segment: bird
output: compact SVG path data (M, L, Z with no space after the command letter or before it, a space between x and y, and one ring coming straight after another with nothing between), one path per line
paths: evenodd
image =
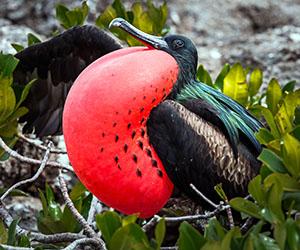
M38 80L31 89L25 104L30 112L21 119L25 123L24 132L33 131L39 136L64 134L68 155L78 177L89 190L105 203L126 214L137 213L143 218L149 218L162 208L172 194L173 186L197 202L204 203L191 187L191 183L208 198L215 201L220 199L214 188L220 182L228 198L245 195L249 181L259 173L261 163L256 159L262 149L254 134L262 127L261 123L239 104L219 91L196 80L198 56L196 47L190 39L181 35L170 35L159 37L147 34L139 30L121 18L115 18L109 26L121 29L143 43L147 47L124 48L107 32L92 26L75 27L48 41L34 45L16 54L19 62L14 74L15 83L21 85L34 77Z

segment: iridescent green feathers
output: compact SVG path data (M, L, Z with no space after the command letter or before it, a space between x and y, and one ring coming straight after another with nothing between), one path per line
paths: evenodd
M261 150L261 146L255 137L254 133L258 131L262 127L261 123L248 113L248 111L239 104L230 98L213 88L209 86L202 83L196 81L192 81L191 83L185 85L177 96L176 98L179 102L183 102L190 99L199 99L199 98L203 100L213 107L222 123L223 123L228 135L230 143L232 146L234 153L237 154L237 146L240 139L241 134L245 136L259 153Z

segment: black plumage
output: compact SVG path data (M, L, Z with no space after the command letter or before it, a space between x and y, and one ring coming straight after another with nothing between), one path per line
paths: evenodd
M62 133L62 112L66 97L74 81L84 68L100 57L115 50L120 49L121 45L106 32L95 27L86 25L87 26L75 27L45 42L31 46L20 52L14 56L20 60L14 74L14 80L17 85L23 85L33 79L38 79L33 85L27 98L23 104L29 109L29 113L22 117L21 122L26 122L24 132L30 132L34 129L36 135L40 137L50 135L58 135Z

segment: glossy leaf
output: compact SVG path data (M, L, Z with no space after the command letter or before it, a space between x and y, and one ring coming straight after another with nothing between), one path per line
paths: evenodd
M275 79L273 78L270 82L267 89L266 102L268 106L268 107L272 113L272 114L276 114L276 113L278 109L279 101L280 101L282 96L282 91L279 82Z
M266 145L270 142L275 139L271 132L267 129L265 128L261 128L255 135L259 142L262 144Z
M15 52L19 52L23 50L24 48L24 46L20 44L15 43L11 43L11 46L17 51Z
M30 46L36 44L41 43L41 41L38 37L31 33L29 33L27 34L28 46Z
M130 249L137 250L149 250L151 249L150 244L147 237L145 233L141 228L141 227L136 224L131 223L126 226L122 227L119 228L113 235L111 239L108 244L108 248L111 250L126 250Z
M268 126L269 125L272 135L276 138L280 138L280 134L276 124L275 121L274 117L270 110L266 108L262 108L261 110L262 114L267 122Z
M297 90L297 91L290 93L289 94L285 96L281 105L280 106L278 111L274 118L277 126L281 134L284 134L292 131L293 129L294 124L295 112L296 107L300 105L300 90Z
M16 219L12 221L8 229L8 234L7 245L15 246L16 244L16 228L20 220L21 219Z
M264 183L266 187L268 187L272 185L272 183L277 182L279 182L282 187L285 191L294 192L300 191L300 182L296 181L298 180L294 178L287 174L275 173L274 173L264 179Z
M255 69L254 69L250 75L249 84L249 94L251 97L257 94L262 84L263 80L263 74L261 70L257 68Z
M166 226L165 219L163 218L161 218L157 224L155 228L155 238L158 248L160 247L163 242L165 236L166 230Z
M243 198L238 197L231 200L230 200L229 204L235 209L239 211L249 215L258 219L260 219L262 218L260 214L260 208L254 203Z
M112 237L118 228L119 229L122 225L121 219L120 216L115 212L109 211L105 212L106 213L96 215L96 223L98 228L102 233L104 240L108 243L109 243Z
M4 224L0 218L0 244L4 244L6 243L8 238L8 234Z
M186 222L182 222L179 228L179 238L177 243L179 248L179 250L199 250L204 245L206 241L204 237L193 227L188 223Z
M300 141L299 141L294 137L288 134L286 134L283 138L282 151L283 157L283 161L285 165L288 170L293 176L298 177L300 176Z
M225 94L237 101L244 106L247 102L248 96L248 86L246 80L246 75L243 68L241 64L238 63L233 65L224 79L223 92Z
M12 88L13 87L7 86L5 85L0 83L0 124L4 122L6 118L10 116L13 112L15 108L16 102L16 100L14 92Z
M138 214L131 214L133 215L129 215L123 218L122 221L122 226L125 226L131 223L135 223L138 217Z
M204 233L205 239L206 239L210 241L218 241L223 239L226 233L225 229L222 226L219 221L215 218L211 218L208 223L205 229L205 235Z
M273 182L268 191L266 196L267 200L267 206L270 211L272 214L272 222L275 223L282 222L284 219L285 218L281 207L281 201L282 197L283 189L279 181L275 180L277 179L275 178L271 181Z
M286 173L286 169L281 158L269 149L263 148L263 149L261 153L258 157L258 159L264 163L272 172Z
M248 190L251 195L261 207L262 206L265 204L265 194L263 188L262 179L260 175L257 176L251 180L248 186Z
M225 64L222 69L218 76L217 77L215 81L215 84L214 85L223 92L224 79L228 73L230 69L230 65L229 64Z
M17 65L19 60L14 57L13 55L9 54L3 54L0 50L0 79L3 78L10 77L15 69Z
M294 80L287 83L287 84L283 86L282 91L282 93L288 93L294 91L295 85L296 85L296 81Z
M203 65L200 65L197 70L197 75L196 73L197 78L200 82L204 83L210 86L213 86L212 80L209 73L204 67Z

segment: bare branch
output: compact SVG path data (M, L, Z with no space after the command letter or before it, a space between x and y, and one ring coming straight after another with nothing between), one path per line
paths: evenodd
M142 227L143 231L147 232L148 231L156 225L157 223L161 218L160 216L155 215Z
M32 182L36 180L40 175L43 171L49 158L50 149L53 144L52 142L49 142L47 146L47 149L43 159L39 168L35 174L35 175L30 178L26 179L16 183L12 186L0 197L0 201L3 201L7 196L10 192L24 184Z
M231 208L228 204L229 204L227 199L226 201L225 201L228 206L226 209L227 216L228 218L230 230L231 229L234 227L234 221L232 213Z
M87 222L89 225L93 225L92 224L94 220L96 212L97 214L97 209L98 199L93 195L92 201L90 207L89 213L88 215Z
M246 233L251 226L254 220L253 217L251 217L247 218L247 219L243 225L242 224L241 231L242 233Z
M12 157L22 162L23 162L35 165L41 165L42 161L26 157L21 155L7 146L0 136L0 147L4 149L4 151L10 155ZM65 169L72 172L74 171L70 165L57 163L57 162L50 161L48 162L47 162L46 166L50 166L58 168Z
M66 247L62 249L65 250L72 250L77 249L78 246L83 245L92 245L98 248L92 248L95 249L104 249L100 247L99 246L99 241L95 239L91 238L82 238L84 239L80 239L76 240Z
M0 244L0 248L1 247L6 250L34 250L34 248L22 247L11 246L3 244Z
M165 247L161 247L160 250L175 250L180 249L176 246L169 246Z
M190 186L198 195L211 205L215 208L219 207L218 206L218 205L214 203L214 202L209 199L203 194L191 183Z
M87 235L88 236L92 238L96 238L97 236L96 232L92 229L85 219L78 211L75 207L73 203L68 194L68 192L66 184L61 174L59 176L59 181L64 201L66 205L74 216L77 221L78 221L85 231Z
M18 137L29 144L34 146L35 147L45 151L47 150L47 147L39 144L35 142L35 141L28 138L21 133L18 133ZM62 150L54 148L50 150L50 153L61 154L66 154L68 153L64 150Z

